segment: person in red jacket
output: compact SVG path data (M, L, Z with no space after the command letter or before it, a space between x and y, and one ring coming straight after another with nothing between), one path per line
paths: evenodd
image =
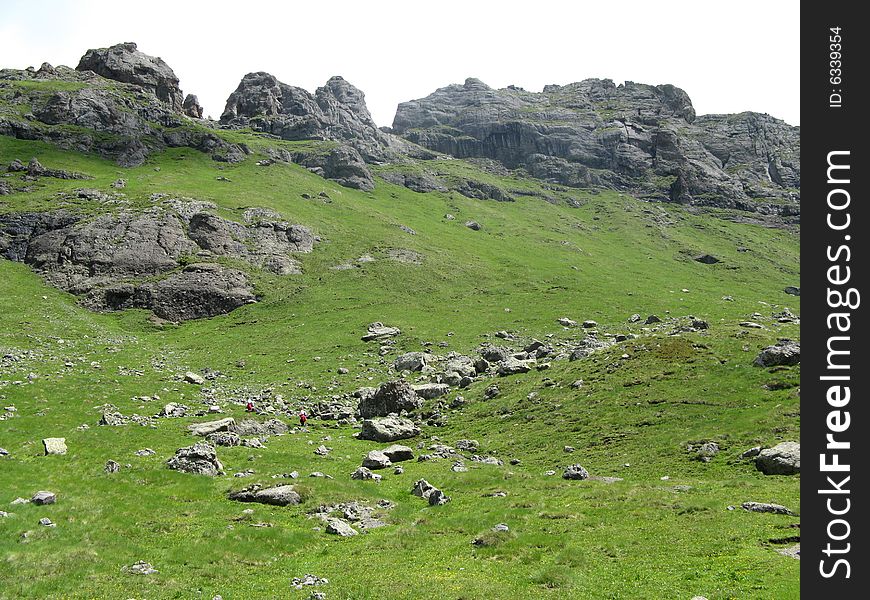
M249 412L254 412L254 405L252 401L248 401L246 405L246 411Z
M299 416L300 426L304 427L306 425L308 418L305 412L301 412Z

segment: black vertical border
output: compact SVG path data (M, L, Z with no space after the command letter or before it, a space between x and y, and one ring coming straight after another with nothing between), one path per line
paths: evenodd
M844 290L853 287L864 293L869 270L866 239L870 233L870 216L867 180L870 176L868 160L865 112L870 111L865 79L870 77L870 22L858 14L866 7L862 3L804 2L801 6L801 188L802 219L801 243L802 323L801 441L803 457L801 479L801 595L805 598L855 599L868 597L870 565L867 549L870 539L865 524L868 507L867 448L870 432L867 408L870 353L860 350L868 344L865 303L870 303L870 296L862 297L859 308L830 308L827 298L828 288ZM839 410L850 412L850 429L833 435L852 444L848 450L826 450L829 411L837 409L829 405L825 394L832 382L819 380L827 374L828 338L832 335L849 335L850 369L836 374L850 374L851 401ZM847 231L833 231L828 225L828 193L835 188L847 188L851 199L848 210L852 223ZM843 243L851 249L851 261L845 262L845 253L837 263L852 269L849 283L835 287L828 282L829 246L834 253ZM846 186L827 183L828 154L833 151L849 151L850 181ZM832 27L841 27L842 83L831 83L831 45ZM828 330L828 315L833 312L850 312L851 332L845 333ZM848 473L822 472L819 455L827 452L829 464L833 452L839 453L839 462L851 465ZM849 522L849 538L839 541L829 539L828 524L839 517ZM819 491L831 488L828 476L840 483L845 475L850 476L847 495L823 494ZM820 570L830 571L838 557L849 561L849 578L842 563L832 577L824 577ZM828 512L827 501L831 497L834 509L843 509L847 496L851 503L848 513L838 517ZM836 549L850 544L848 553L825 555L828 542ZM830 105L832 93L842 94L842 106L834 108ZM838 538L847 530L841 522L833 526L832 531ZM844 211L839 211L834 218L842 222Z

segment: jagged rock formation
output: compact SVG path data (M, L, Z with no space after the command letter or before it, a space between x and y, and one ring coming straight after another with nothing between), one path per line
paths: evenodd
M235 127L250 127L257 131L266 132L287 140L327 140L345 143L357 151L364 160L371 162L383 160L388 142L387 136L377 128L366 106L363 93L339 76L332 77L312 95L306 90L285 84L269 73L257 72L245 75L234 92L229 97L220 120L222 124Z
M179 87L179 80L171 68L160 58L147 55L139 51L135 43L128 42L101 49L90 49L82 57L76 69L78 71L91 71L108 79L139 86L167 104L172 111L181 113L184 95Z
M197 96L192 94L188 94L183 101L182 108L184 114L192 118L201 119L203 116L203 108L200 104Z
M141 212L125 211L101 215L90 220L66 211L40 213L16 213L0 216L0 255L29 265L43 275L50 284L83 297L83 304L98 310L117 310L129 308L146 308L163 318L178 321L222 314L256 300L251 283L243 272L210 262L224 256L242 260L280 275L299 273L299 266L291 254L310 252L318 239L304 226L287 224L271 211L250 208L245 214L246 224L235 223L208 212L215 207L207 203L175 201Z
M535 177L577 187L600 185L627 189L654 199L783 214L799 214L799 129L767 115L751 113L697 117L687 93L672 85L653 86L628 82L618 86L610 80L590 79L564 86L549 85L539 94L512 87L496 90L473 78L463 84L442 87L428 97L399 104L392 131L426 148L458 157L484 157L498 160L509 168L522 168Z

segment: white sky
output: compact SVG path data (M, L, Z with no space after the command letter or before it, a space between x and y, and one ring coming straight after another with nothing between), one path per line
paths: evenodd
M0 5L0 67L38 67L43 61L75 67L85 50L133 40L144 53L162 57L178 75L183 92L197 94L208 115L218 118L228 97L246 72L268 71L286 83L313 91L333 75L342 75L366 94L367 104L378 125L391 125L397 103L425 96L437 88L475 76L495 88L513 84L534 92L551 83L564 84L592 77L652 84L673 83L689 93L698 114L757 110L799 125L799 2L779 0L735 0L720 2L661 0L657 1L443 0L424 2L411 0L203 1L188 0L133 2L118 0L1 0Z

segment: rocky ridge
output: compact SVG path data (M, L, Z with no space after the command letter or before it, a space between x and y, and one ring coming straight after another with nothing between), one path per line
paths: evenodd
M460 158L479 157L495 159L510 168L521 168L534 177L574 187L603 186L629 190L654 200L749 210L790 216L799 214L800 159L799 129L767 115L755 113L697 116L687 93L671 84L654 86L629 82L619 85L608 79L589 79L563 86L551 85L538 94L514 86L497 90L472 77L463 83L441 88L425 98L399 104L392 131L424 147Z

